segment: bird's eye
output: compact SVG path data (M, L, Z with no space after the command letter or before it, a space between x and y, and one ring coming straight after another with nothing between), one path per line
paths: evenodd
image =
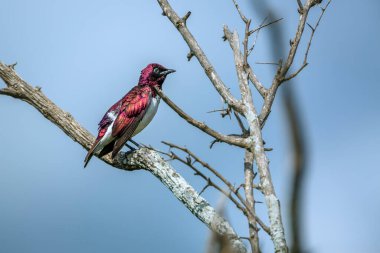
M160 72L159 68L157 67L156 66L153 70L153 71L155 74L159 74Z

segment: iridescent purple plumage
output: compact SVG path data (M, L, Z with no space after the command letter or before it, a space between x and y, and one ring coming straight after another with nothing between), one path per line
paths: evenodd
M142 130L151 121L157 110L159 100L153 87L157 87L161 89L164 81L167 75L176 71L167 69L159 64L150 64L140 72L141 73L138 85L134 87L120 100L111 107L103 117L99 124L98 135L93 145L89 151L85 159L85 168L93 155L96 154L100 157L104 156L112 151L112 157L113 159L127 141Z

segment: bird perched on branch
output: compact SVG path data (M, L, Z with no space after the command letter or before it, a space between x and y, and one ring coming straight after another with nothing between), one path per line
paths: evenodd
M134 87L122 98L111 107L109 109L103 117L99 124L98 135L92 147L88 152L84 162L84 167L86 167L90 159L95 153L99 158L111 152L113 159L129 139L140 132L150 123L157 111L160 99L154 88L162 89L162 85L167 75L176 71L169 69L155 63L153 63L142 69L138 84Z

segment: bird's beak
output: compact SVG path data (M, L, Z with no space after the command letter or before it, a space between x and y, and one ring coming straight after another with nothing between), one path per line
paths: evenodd
M165 76L171 73L173 73L177 71L172 69L168 69L163 71L159 74L162 76Z

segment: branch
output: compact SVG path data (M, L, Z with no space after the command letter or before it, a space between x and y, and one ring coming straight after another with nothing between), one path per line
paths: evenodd
M282 83L291 79L298 75L307 65L307 57L311 42L315 31L313 32L311 37L309 41L303 64L296 72L287 77L286 76L288 71L292 65L295 56L304 31L305 26L310 9L317 4L317 0L307 0L300 14L300 18L295 36L293 40L291 40L291 46L285 63L283 66L281 62L278 67L277 72L270 88L267 95L264 100L264 104L262 108L261 112L259 116L262 127L263 126L270 113L271 109L277 90ZM324 9L323 7L322 12L316 26L317 27L326 9L332 0L330 0Z
M270 173L269 166L269 162L265 152L262 136L260 121L253 103L250 88L246 89L248 83L244 70L241 66L242 66L243 57L239 49L239 43L236 32L233 33L229 32L227 27L224 28L225 36L234 52L235 64L241 89L244 106L244 115L248 122L249 126L249 138L251 141L251 147L249 147L249 151L253 153L258 169L260 176L260 181L262 192L265 198L270 224L271 236L276 252L286 253L288 251L280 208L280 202L276 195Z
M294 78L306 67L307 67L308 63L306 62L304 62L300 68L295 72L291 74L283 79L283 82L286 82Z
M242 12L239 6L236 1L237 0L233 0L233 2L235 6L235 7L237 10L241 18L244 22L245 23L251 22L245 17L245 16Z
M246 150L245 154L244 163L245 182L244 186L246 199L246 203L250 211L248 216L249 232L250 236L249 237L251 248L253 253L260 253L259 245L258 230L256 222L255 213L255 205L253 189L252 185L254 177L253 166L254 157L252 152Z
M303 62L301 66L297 71L285 78L284 78L283 82L289 81L290 80L298 75L308 64L308 56L313 38L316 31L325 12L331 2L331 0L329 0L325 7L321 8L321 13L319 17L315 26L313 28L308 22L307 24L311 30L311 34L308 42L306 51L305 53Z
M299 9L299 13L302 13L303 11L303 6L301 0L297 0L297 2L299 7L298 11Z
M245 34L243 42L244 51L244 55L242 57L239 47L239 40L237 34L233 34L228 30L227 26L224 26L224 36L230 43L231 47L234 52L235 59L235 63L239 79L240 88L244 99L244 94L248 96L247 92L242 90L242 88L245 90L250 88L248 87L242 87L242 85L245 81L241 75L247 73L248 73L248 77L261 95L261 96L265 97L266 93L266 89L258 79L254 73L252 68L248 65L248 57L250 53L253 49L248 49L248 44L249 36L255 32L250 30L251 19L247 19L240 9L239 5L237 4L236 0L232 0L241 18L245 24ZM242 62L243 60L242 66L237 65L240 64L242 58ZM263 27L259 27L256 31L258 31Z
M249 66L248 66L244 69L247 71L249 79L254 85L257 90L263 98L266 97L268 91L264 86L258 79L254 73L252 68Z
M248 80L248 75L244 68L245 64L245 55L241 54L239 43L239 37L236 31L230 32L227 26L224 26L224 35L229 42L231 48L233 52L236 70L238 78L240 90L244 107L243 115L246 116L247 112L252 111L253 103L251 91L249 87ZM249 25L250 21L246 24ZM246 47L243 49L246 50Z
M247 142L244 138L234 136L224 135L216 131L209 127L204 123L198 121L194 119L186 113L173 102L160 90L155 87L154 87L158 95L164 100L166 104L174 110L180 117L184 119L190 124L218 140L229 144L241 147L245 147L247 146Z
M236 188L222 175L215 169L207 163L205 162L196 155L193 152L186 148L179 146L175 144L163 141L162 143L170 147L171 148L175 148L184 152L190 156L197 162L207 169L218 178L229 188L230 192L234 193L235 195L244 206L246 208L239 208L241 207L237 206L247 217L248 213L246 212L251 212L250 208L248 207L246 202L243 198L238 191L240 187ZM253 213L249 214L254 216L257 222L263 229L266 233L267 232L269 236L271 233L269 228ZM208 177L204 176L203 178L205 179ZM185 164L188 164L187 160ZM192 163L188 163L191 164L192 166ZM231 195L227 196L228 197ZM233 202L236 204L234 201Z
M256 28L250 31L249 30L249 35L251 35L256 32L260 31L261 29L276 23L282 20L283 20L283 18L279 18L279 19L274 20L266 24L263 24Z
M192 54L196 57L203 68L206 74L219 94L220 94L225 102L233 108L233 109L241 114L242 110L241 101L238 101L231 93L219 76L201 48L183 21L171 7L167 0L157 0L165 15L173 24L180 33L185 41L188 45Z
M234 115L242 132L243 135L245 135L249 132L248 131L245 127L238 113L234 111Z
M317 29L324 14L331 2L331 0L329 0L325 7L321 8L321 13L315 26L313 27L312 28L309 24L309 28L310 27L312 31L308 44L304 59L304 63L306 63L308 58L308 54L310 49L312 40L314 36L315 32Z
M240 209L245 215L247 211L244 206L243 206L228 192L224 190L218 185L212 181L212 179L208 177L195 167L193 163L180 157L173 152L168 153L160 152L171 158L171 159L179 161L190 168L194 171L196 176L199 176L207 182L207 183L204 188L200 191L199 195L201 195L206 188L210 186L213 187L233 202L239 210ZM166 144L166 141L162 143Z
M231 225L212 208L207 201L196 192L192 186L188 184L184 178L176 172L172 166L168 163L156 152L147 148L141 148L127 155L121 151L113 161L109 156L102 158L103 161L112 166L119 169L126 170L144 169L151 173L163 183L173 194L179 200L186 206L188 210L213 231L221 235L227 236L230 240L236 252L245 253L246 249L244 245L238 238ZM69 113L65 112L57 106L42 93L40 89L36 89L31 86L20 78L14 70L0 62L0 76L7 86L1 93L24 101L28 103L38 110L43 116L56 125L68 136L88 151L94 140L94 137L76 121Z

